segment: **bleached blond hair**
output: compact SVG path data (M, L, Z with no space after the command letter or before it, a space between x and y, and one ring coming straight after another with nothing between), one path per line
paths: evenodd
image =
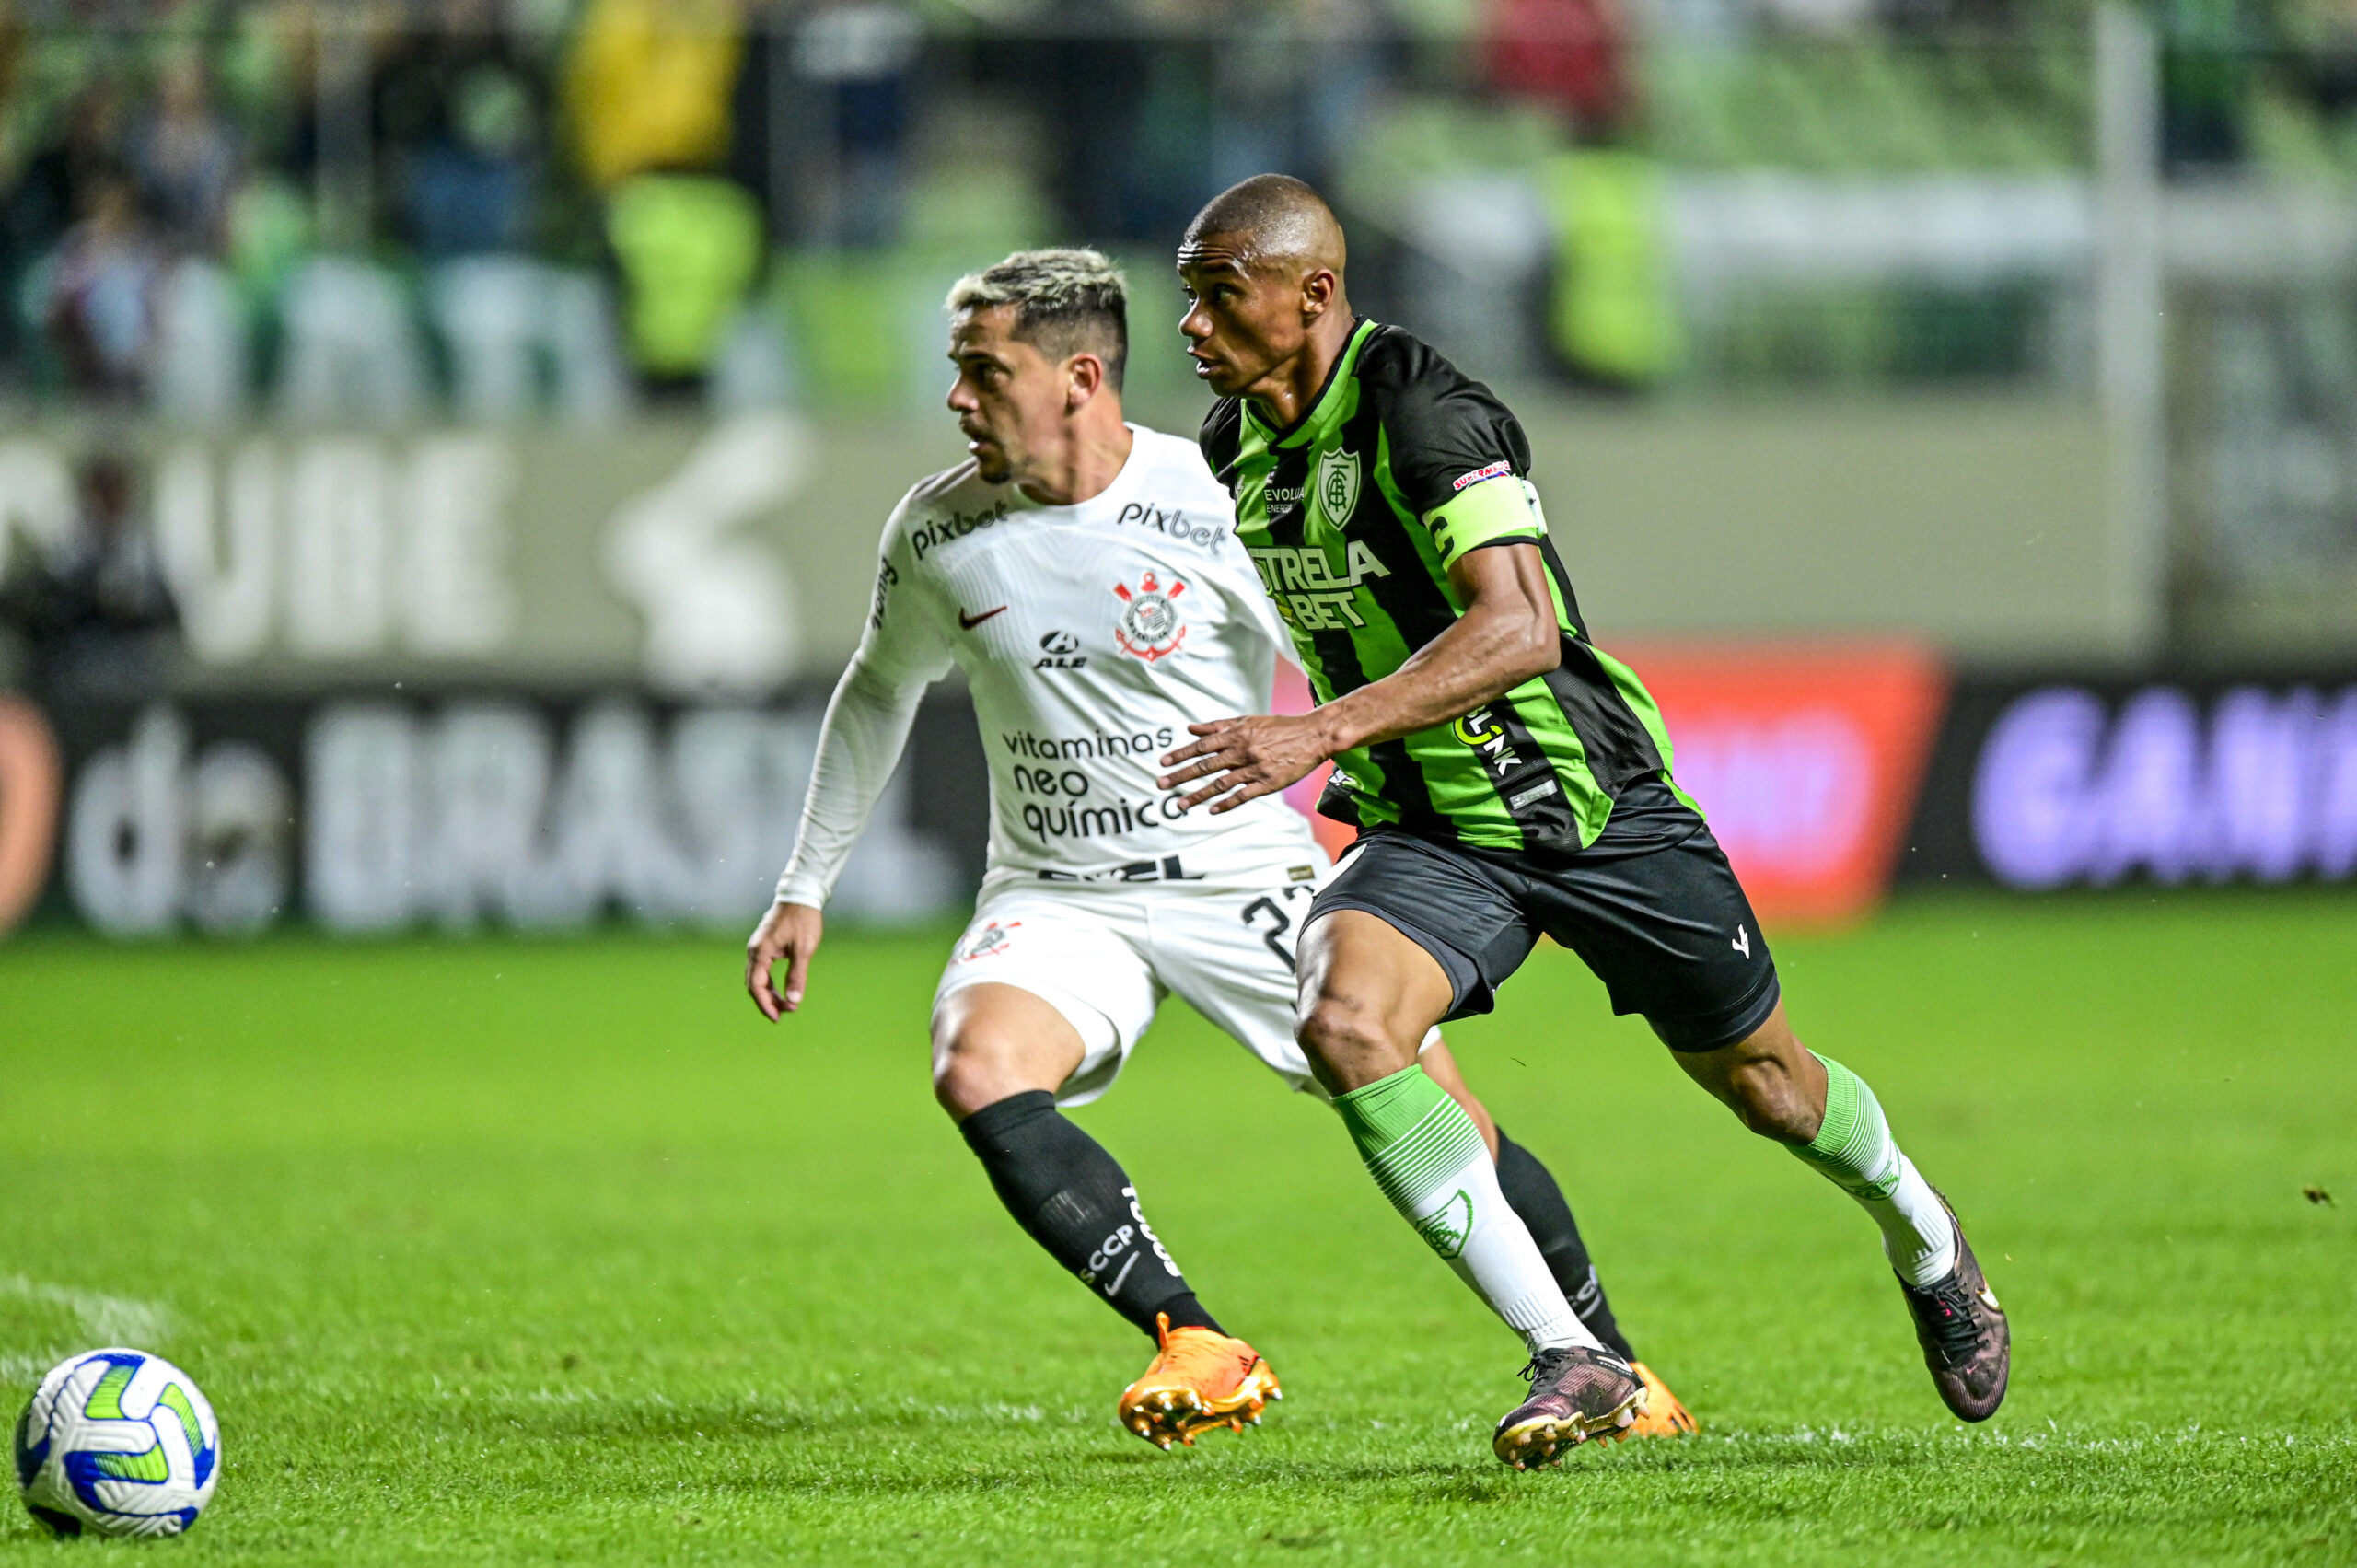
M1013 335L1059 360L1079 353L1095 353L1105 364L1108 382L1117 392L1121 386L1128 345L1125 278L1107 256L1092 249L1050 249L1016 252L991 267L961 277L947 294L946 308L952 315L1007 305L1016 309Z

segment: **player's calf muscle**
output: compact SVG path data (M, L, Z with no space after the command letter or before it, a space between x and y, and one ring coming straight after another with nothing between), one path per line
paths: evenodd
M1782 1143L1805 1144L1816 1136L1825 1114L1826 1071L1791 1031L1780 1005L1766 1024L1742 1041L1713 1051L1673 1053L1689 1074L1730 1108L1750 1131Z

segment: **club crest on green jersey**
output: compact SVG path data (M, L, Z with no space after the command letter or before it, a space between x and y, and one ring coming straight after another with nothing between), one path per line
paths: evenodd
M1355 511L1361 492L1361 467L1358 456L1335 446L1320 453L1317 462L1311 492L1319 513L1329 525L1339 528L1345 527Z

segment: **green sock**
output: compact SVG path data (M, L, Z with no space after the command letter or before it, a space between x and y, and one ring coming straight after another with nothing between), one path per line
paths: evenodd
M1869 1086L1841 1063L1818 1056L1828 1074L1826 1112L1816 1138L1805 1145L1790 1145L1795 1155L1852 1195L1878 1225L1892 1267L1912 1284L1928 1288L1955 1266L1955 1230L1946 1208L1891 1137L1885 1113Z
M1476 1124L1462 1107L1416 1064L1336 1098L1335 1106L1380 1190L1415 1230L1505 1322L1522 1335L1532 1352L1566 1345L1597 1343L1566 1301L1523 1221L1507 1205L1497 1181L1494 1163Z
M1811 1144L1794 1148L1795 1154L1861 1201L1887 1197L1898 1180L1898 1151L1891 1140L1886 1117L1873 1091L1856 1074L1837 1062L1817 1056L1828 1075L1826 1109L1818 1132Z

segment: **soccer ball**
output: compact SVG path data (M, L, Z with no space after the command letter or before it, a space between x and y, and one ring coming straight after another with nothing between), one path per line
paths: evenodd
M57 1535L177 1536L192 1526L210 1499L218 1477L221 1441L214 1412L192 1380L163 1359L127 1348L91 1351L66 1360L48 1374L17 1423L13 1446L17 1474L29 1512Z

